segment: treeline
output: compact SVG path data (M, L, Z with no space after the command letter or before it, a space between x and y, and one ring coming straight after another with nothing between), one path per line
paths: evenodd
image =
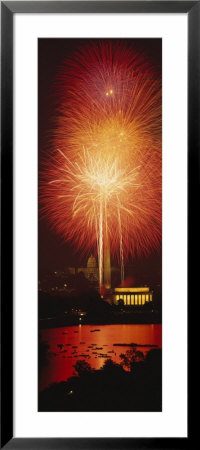
M145 358L142 352L133 349L121 355L121 364L114 363L111 359L107 359L101 370L95 370L84 360L78 360L74 368L74 376L65 381L51 385L50 387L39 393L39 411L118 411L162 411L162 358L160 349L154 349L149 351Z
M92 289L88 289L82 292L74 291L70 293L66 293L65 296L61 295L52 295L40 292L39 293L39 305L38 310L39 314L39 318L44 318L48 316L56 316L63 313L68 312L79 310L85 311L88 313L94 313L109 312L112 308L110 304L102 299L96 290Z

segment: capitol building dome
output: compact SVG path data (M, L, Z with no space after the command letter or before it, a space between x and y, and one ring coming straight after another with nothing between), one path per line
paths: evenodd
M89 280L90 282L94 283L98 282L99 276L98 266L97 265L96 258L91 254L89 258L88 257L87 266L85 267L76 267L78 268L72 267L68 267L69 272L74 275L81 272L84 274L85 278Z
M96 268L97 266L96 260L94 256L92 254L88 259L87 264L87 268Z

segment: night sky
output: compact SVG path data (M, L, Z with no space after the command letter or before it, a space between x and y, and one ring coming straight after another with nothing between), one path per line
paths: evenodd
M61 68L64 61L85 41L90 41L90 39L38 39L38 104L39 108L38 115L38 150L39 172L41 169L41 158L48 160L51 150L50 139L53 127L53 121L55 114L55 83L57 75ZM39 212L38 235L39 278L47 273L55 270L64 269L68 266L77 266L86 265L87 257L80 258L79 253L68 243L64 243L62 239L49 229L47 221L40 219L40 209ZM128 264L133 266L126 271L133 272L135 278L150 284L161 283L161 268L162 258L161 249L157 253L153 253L148 258L136 259ZM137 50L144 52L147 58L156 68L161 74L162 52L162 39L134 39L133 42Z

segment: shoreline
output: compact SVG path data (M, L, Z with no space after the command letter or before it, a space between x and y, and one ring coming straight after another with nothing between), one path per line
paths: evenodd
M38 320L38 327L39 329L68 327L82 325L116 325L141 324L141 325L150 324L158 324L162 325L162 320L161 313L157 313L145 313L121 314L117 316L105 318L106 317L87 317L80 320L79 316L71 317L66 317L40 318Z

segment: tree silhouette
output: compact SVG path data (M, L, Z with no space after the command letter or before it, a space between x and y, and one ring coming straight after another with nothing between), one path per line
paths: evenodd
M93 371L93 370L88 362L84 360L78 360L74 366L72 366L76 369L75 370L79 376L83 375L84 374L92 373Z
M126 353L124 354L120 354L120 357L122 361L121 364L123 367L127 367L130 370L133 366L134 363L143 362L144 360L144 356L143 352L136 350L136 348L132 348L131 350L126 351Z

